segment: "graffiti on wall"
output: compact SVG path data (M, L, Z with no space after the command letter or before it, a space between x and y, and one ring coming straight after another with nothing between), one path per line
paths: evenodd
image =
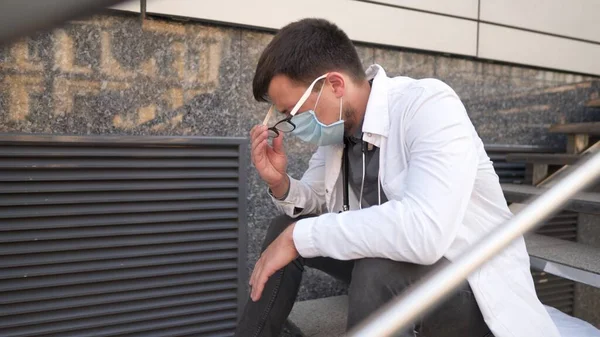
M176 126L182 122L183 116L178 109L198 95L214 92L219 86L219 71L224 52L231 42L227 33L220 29L201 25L189 25L173 22L104 16L98 16L82 21L73 21L67 26L16 42L0 51L0 117L4 128L15 129L26 124L39 131L55 131L50 126L63 123L67 129L71 124L103 125L104 131L140 129L158 131Z

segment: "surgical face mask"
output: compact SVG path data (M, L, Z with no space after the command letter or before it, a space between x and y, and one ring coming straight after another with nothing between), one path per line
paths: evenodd
M315 84L320 80L326 78L327 74L314 80L289 114L292 116L291 122L296 126L292 134L304 141L320 146L339 144L343 144L344 126L344 120L342 120L342 108L343 102L340 97L340 113L339 120L331 124L327 125L320 122L316 116L315 111L323 90L324 85L322 86L313 109L297 114L299 109L309 97Z

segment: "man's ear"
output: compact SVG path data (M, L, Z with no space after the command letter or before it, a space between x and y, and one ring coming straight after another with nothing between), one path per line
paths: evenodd
M345 93L346 87L346 80L343 74L338 72L330 72L327 77L326 81L327 81L326 85L330 87L333 91L337 99L338 98L343 97Z

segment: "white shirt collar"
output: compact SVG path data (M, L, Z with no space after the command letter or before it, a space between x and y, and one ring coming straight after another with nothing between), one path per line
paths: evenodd
M389 122L388 99L389 80L383 68L377 64L373 64L366 71L367 80L373 79L373 81L365 113L362 130L365 136L364 140L372 143L369 138L371 138L373 134L387 137L389 132Z

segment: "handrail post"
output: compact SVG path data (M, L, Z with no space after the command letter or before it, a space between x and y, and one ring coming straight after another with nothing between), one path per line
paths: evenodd
M506 223L498 227L465 252L450 264L430 273L422 280L413 286L362 322L348 334L348 337L392 337L397 332L407 328L436 304L454 292L470 274L509 245L516 239L533 229L563 207L575 194L591 184L600 176L600 151L583 162L579 164L566 176L552 187L537 197Z

